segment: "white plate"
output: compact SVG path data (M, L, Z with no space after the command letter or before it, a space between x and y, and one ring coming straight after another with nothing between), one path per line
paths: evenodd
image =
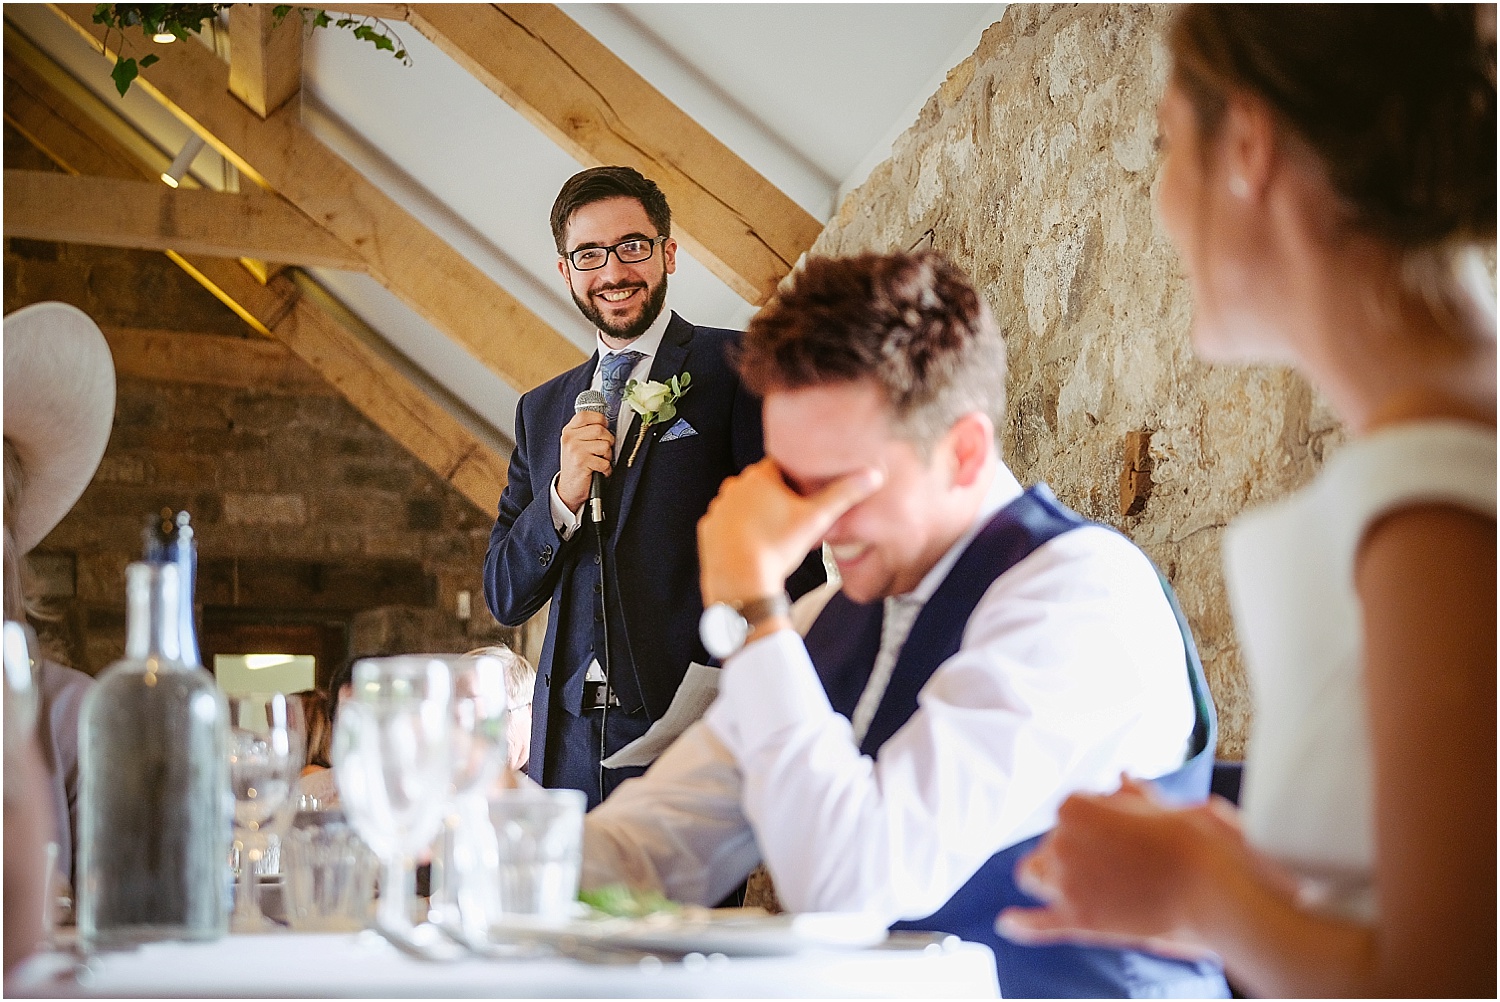
M886 924L877 916L859 913L816 913L768 915L758 909L716 909L688 908L679 913L662 913L640 918L586 918L546 924L507 922L492 928L493 936L546 942L564 938L591 945L675 954L722 954L728 956L785 956L811 949L871 947L887 939Z

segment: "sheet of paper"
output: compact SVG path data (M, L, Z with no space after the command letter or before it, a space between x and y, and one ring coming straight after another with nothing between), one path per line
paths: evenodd
M602 764L608 769L634 766L648 766L679 736L693 723L702 717L717 695L720 669L693 662L689 667L665 714L650 727L646 733L604 760Z

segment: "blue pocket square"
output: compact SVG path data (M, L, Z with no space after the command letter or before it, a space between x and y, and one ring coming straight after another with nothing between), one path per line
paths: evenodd
M685 419L679 418L662 436L660 440L662 443L697 435L698 433Z

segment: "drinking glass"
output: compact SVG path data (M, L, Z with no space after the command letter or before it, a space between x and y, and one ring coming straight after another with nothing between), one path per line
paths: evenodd
M498 845L488 814L487 795L506 764L508 750L506 735L507 698L504 662L490 655L467 655L442 658L449 666L454 680L451 798L434 854L433 891L430 919L458 942L476 949L485 949L488 926L498 894Z
M489 811L498 842L500 861L500 912L505 920L550 921L569 918L579 889L585 796L580 790L521 788L503 791L489 801Z
M277 927L263 915L259 900L259 866L266 844L266 834L289 819L290 793L305 761L305 728L300 701L279 693L228 696L230 728L229 772L235 799L235 844L240 860L240 889L236 899L232 928L237 932L261 932Z
M353 668L353 697L340 702L331 755L342 807L355 831L379 858L383 867L375 926L390 938L407 945L418 938L407 907L415 888L414 854L431 842L441 826L449 795L453 748L452 671L442 659L415 655L360 660Z
M283 896L285 912L290 926L298 932L352 932L367 928L373 918L374 886L378 861L346 821L342 811L300 811L285 839L285 874Z

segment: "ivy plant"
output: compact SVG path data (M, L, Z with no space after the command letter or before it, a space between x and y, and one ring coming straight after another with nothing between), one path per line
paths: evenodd
M178 40L185 40L190 33L199 33L204 23L216 16L228 4L96 4L92 20L107 27L105 44L108 48L110 30L121 31L121 44L117 49L117 59L111 75L122 97L142 70L157 62L159 58L155 53L147 53L139 59L125 56L124 45L127 41L123 28L139 26L147 36L170 33Z
M370 15L340 15L334 20L325 9L288 5L278 5L273 8L274 23L279 24L294 9L298 10L305 24L310 23L313 28L333 27L350 30L356 38L369 42L378 50L390 51L395 59L407 66L411 66L411 59L404 45L391 27L383 21Z
M105 47L109 47L109 32L120 31L121 39L111 76L122 98L141 71L158 61L159 57L150 51L138 58L125 55L125 28L139 26L148 37L163 34L171 34L178 40L186 40L190 34L200 34L204 26L232 4L97 4L94 8L92 22L106 26ZM409 66L412 60L397 35L385 22L371 16L338 15L335 19L323 9L279 4L273 10L274 23L278 24L296 8L312 28L333 27L350 30L355 37L373 44L377 50L390 51L394 58Z

